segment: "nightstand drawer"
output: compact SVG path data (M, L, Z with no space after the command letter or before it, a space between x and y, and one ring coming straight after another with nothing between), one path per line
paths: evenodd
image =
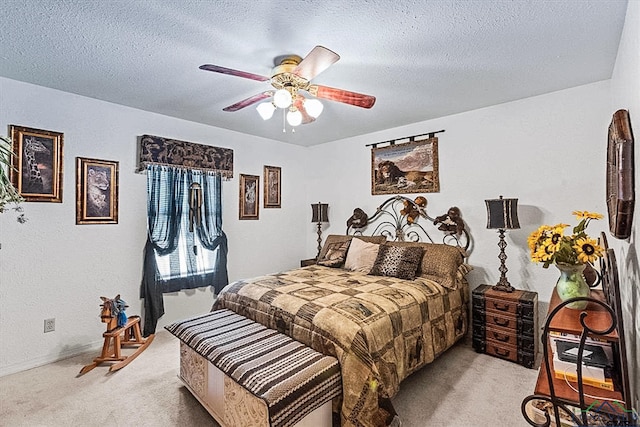
M486 324L488 329L491 326L497 326L499 327L513 330L515 332L518 326L518 322L515 316L511 315L505 315L493 312L486 311Z
M533 353L536 347L536 342L533 335L529 335L519 334L515 331L496 327L487 327L484 325L474 324L473 331L473 341L474 349L480 352L484 352L485 342L489 340L511 346L514 346L525 351Z
M515 314L518 313L518 308L519 304L518 301L512 301L501 299L497 299L486 297L485 300L485 309L488 311L495 311L503 313Z
M518 363L528 368L533 368L535 360L534 354L530 352L527 352L514 346L511 346L489 340L487 340L486 343L485 353L494 356L498 357Z
M485 332L485 336L488 342L489 340L497 342L507 345L517 347L517 333L513 330L504 330L495 328L487 327Z
M503 343L496 342L491 340L487 340L486 345L486 353L491 355L496 356L516 362L517 362L517 350L516 346L510 346Z

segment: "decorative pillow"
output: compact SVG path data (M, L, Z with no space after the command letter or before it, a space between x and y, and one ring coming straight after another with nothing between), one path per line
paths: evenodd
M373 275L397 277L403 279L411 280L415 279L417 270L423 255L423 250L421 247L381 245L375 262L369 274Z
M355 236L351 235L328 235L325 240L324 245L317 259L323 259L328 249L328 245L333 243L340 242L350 241ZM386 236L357 236L357 238L368 242L381 244L386 241Z
M405 247L418 247L423 249L423 253L425 252L424 251L427 247L428 243L421 242L401 241L390 241L385 243L385 244L390 246ZM416 276L421 276L422 272L422 267L421 262L418 266L417 273L416 271Z
M465 263L462 263L458 268L456 272L456 285L459 283L464 283L466 280L466 276L469 272L473 270L472 266Z
M319 265L336 268L340 267L344 264L351 240L348 241L331 243L327 246L327 250L323 257L318 259L317 264Z
M379 244L367 242L359 238L355 238L351 240L351 244L348 251L345 263L344 268L352 271L356 271L368 274L371 270L376 260L380 246Z
M457 289L456 277L458 272L459 267L463 265L464 259L460 248L454 246L443 244L437 244L425 243L425 250L421 266L421 276L434 280L443 286L452 289Z

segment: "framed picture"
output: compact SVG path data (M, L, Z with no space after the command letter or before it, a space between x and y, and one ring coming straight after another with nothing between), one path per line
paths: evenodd
M372 195L391 194L426 193L439 192L438 150L436 137L427 139L372 149L371 160L371 185Z
M118 193L119 165L117 161L111 161L77 157L76 162L76 224L118 224Z
M239 201L239 220L259 220L259 176L240 174Z
M62 203L63 153L63 133L36 129L20 126L10 125L10 133L13 144L12 150L17 154L13 158L12 164L13 168L11 175L12 182L22 197L28 202L49 202Z
M264 208L281 208L281 168L273 166L264 166Z
M613 115L608 132L606 174L607 178L606 184L607 206L610 232L616 239L628 239L631 235L635 201L634 162L634 141L629 114L627 110L618 110Z

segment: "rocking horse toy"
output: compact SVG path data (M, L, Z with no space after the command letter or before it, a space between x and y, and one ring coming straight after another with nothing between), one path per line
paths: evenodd
M121 369L128 364L143 351L144 351L153 340L154 336L153 334L143 340L140 329L140 316L134 316L127 317L124 310L128 307L118 294L115 298L109 299L105 297L100 297L103 302L100 316L103 323L107 323L107 331L103 333L104 341L101 355L95 358L92 363L83 367L78 375L81 375L91 370L103 362L116 362L109 367L111 372ZM135 351L128 355L122 355L121 349L128 346L137 347Z

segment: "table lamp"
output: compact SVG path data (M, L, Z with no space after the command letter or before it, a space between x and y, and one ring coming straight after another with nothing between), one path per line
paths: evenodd
M517 213L517 205L518 199L504 199L501 195L499 199L495 199L485 200L487 211L487 229L497 229L499 233L499 241L498 246L500 250L499 258L501 263L499 270L502 273L498 283L492 289L505 292L513 292L514 289L506 278L506 273L508 270L505 264L507 257L505 250L507 244L504 238L506 229L520 229Z
M321 231L322 223L328 223L328 204L318 202L317 204L312 204L312 222L317 224L317 232L318 236L317 241L318 243L316 259L318 258L322 248L321 245Z

